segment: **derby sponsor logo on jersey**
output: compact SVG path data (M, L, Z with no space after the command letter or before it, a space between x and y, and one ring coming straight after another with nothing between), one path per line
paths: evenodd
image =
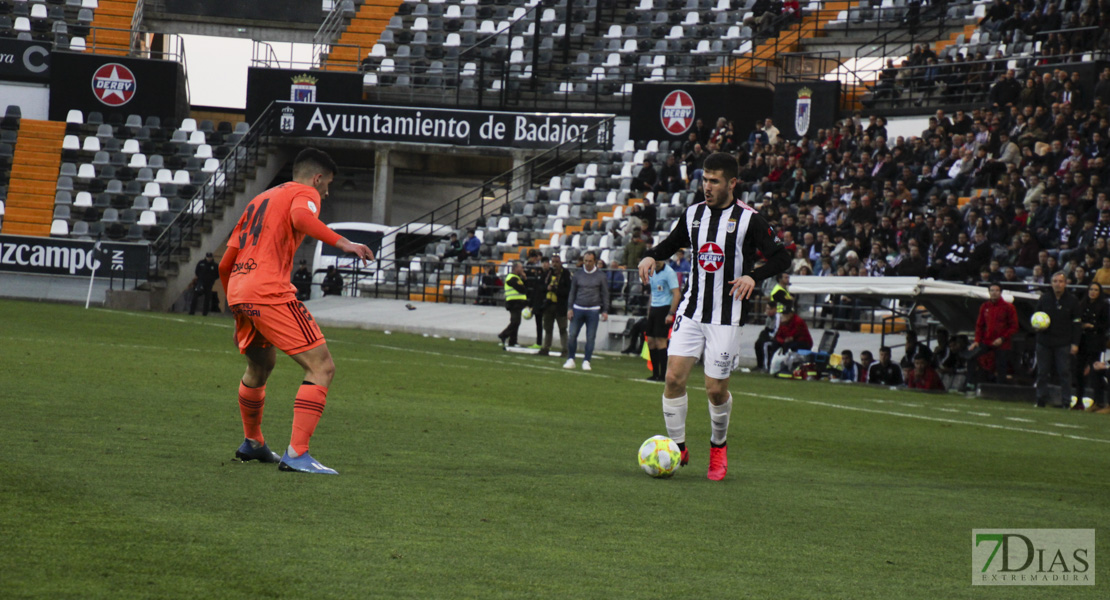
M702 245L697 254L697 262L702 269L707 272L714 272L718 270L723 266L724 260L724 254L722 248L714 243L710 242Z
M301 102L312 103L316 102L317 92L316 84L318 80L308 75L298 75L291 78L292 84L290 90L290 100L294 102Z
M133 73L126 66L116 63L104 64L94 72L91 83L93 92L99 101L106 105L113 107L121 106L129 102L137 91L137 82Z
M692 97L686 92L682 90L674 90L665 97L661 106L661 119L664 130L673 135L680 135L686 132L694 123L695 107Z
M804 136L808 130L810 123L811 115L812 91L807 87L803 87L798 92L798 97L795 112L795 120L794 124L797 135Z

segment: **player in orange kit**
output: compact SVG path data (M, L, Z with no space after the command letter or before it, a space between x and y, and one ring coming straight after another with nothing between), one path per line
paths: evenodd
M308 452L309 441L324 409L327 392L334 374L334 362L318 326L305 306L296 299L296 289L290 281L294 255L306 234L366 261L374 260L373 252L365 245L351 242L324 225L318 218L321 203L338 168L327 153L308 147L294 159L292 181L263 192L249 203L227 242L227 250L220 263L220 275L235 322L235 338L240 351L247 359L247 367L239 387L239 402L245 437L235 456L241 460L278 463L281 470L328 474L337 474L313 459ZM276 362L276 346L304 368L305 376L296 396L291 442L281 458L267 447L260 428L265 400L265 384Z

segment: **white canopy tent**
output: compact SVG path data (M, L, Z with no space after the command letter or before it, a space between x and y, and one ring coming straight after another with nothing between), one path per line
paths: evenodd
M791 276L788 290L795 296L808 294L819 295L836 294L857 297L870 297L875 300L891 299L908 300L912 302L912 306L899 308L896 303L890 303L888 307L893 314L909 317L916 306L921 305L950 332L973 332L980 304L990 298L986 287L911 277L847 277ZM1021 291L1003 290L1003 298L1016 306L1020 320L1025 324L1039 295Z

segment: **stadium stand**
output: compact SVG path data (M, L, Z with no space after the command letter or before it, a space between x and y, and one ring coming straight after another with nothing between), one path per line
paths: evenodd
M53 43L56 49L62 50L85 51L90 44L96 44L98 52L106 54L126 55L131 44L129 31L136 4L134 0L52 0L16 1L4 0L0 5L0 36ZM95 39L88 39L93 32Z
M19 118L18 107L8 107L1 130L17 132L11 160L11 175L9 180L4 219L0 231L6 234L47 236L50 231L60 152L59 143L64 125L59 123Z
M359 53L366 89L373 94L415 94L423 90L450 89L460 93L497 92L520 100L560 98L567 103L629 96L632 84L639 81L731 81L760 74L772 56L797 49L799 40L821 35L821 29L851 2L788 2L780 15L763 11L779 10L763 0L701 0L600 4L596 0L547 2L519 1L496 5L462 2L404 2L381 29L382 11L375 7L372 20L361 17L372 10L364 4L328 56L328 68L348 68L352 53Z
M172 220L174 214L183 210L201 186L205 185L219 168L219 159L227 156L243 133L232 133L246 123L214 122L185 118L179 126L162 126L159 118L129 115L121 125L106 124L99 113L90 113L87 118L74 109L68 116L60 154L62 161L58 166L53 235L64 236L68 230L74 237L95 237L102 234L110 239L141 242L154 240Z
M1031 9L999 1L951 5L945 15L950 19L970 19L974 22L958 34L930 45L920 44L902 56L889 56L892 48L882 45L869 52L871 56L880 57L879 64L858 73L872 91L864 98L868 107L937 107L979 103L997 103L998 98L992 96L992 90L1006 71L1014 70L1020 85L1036 68L1048 65L1090 62L1110 47L1110 40L1103 26L1110 17L1102 3L1057 8L1056 3L1045 3ZM1023 92L1007 84L996 90L1006 100Z

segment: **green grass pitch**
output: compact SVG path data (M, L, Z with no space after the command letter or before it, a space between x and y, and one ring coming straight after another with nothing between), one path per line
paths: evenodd
M952 396L927 396L876 388L734 376L729 478L719 483L705 480L709 426L700 368L696 368L687 425L693 463L668 480L653 480L638 470L635 451L648 436L663 432L659 385L639 381L648 375L640 359L600 357L591 373L562 371L558 358L508 355L492 344L325 327L338 370L312 448L314 457L341 472L338 478L282 473L272 466L231 461L242 436L235 394L242 369L227 319L89 310L69 306L1 301L0 314L0 598L817 598L1106 598L1110 577L1110 502L1110 421L1109 417ZM975 528L1097 528L1096 587L971 587L971 530ZM293 394L303 374L292 361L282 356L269 385L263 430L279 453L288 441Z

